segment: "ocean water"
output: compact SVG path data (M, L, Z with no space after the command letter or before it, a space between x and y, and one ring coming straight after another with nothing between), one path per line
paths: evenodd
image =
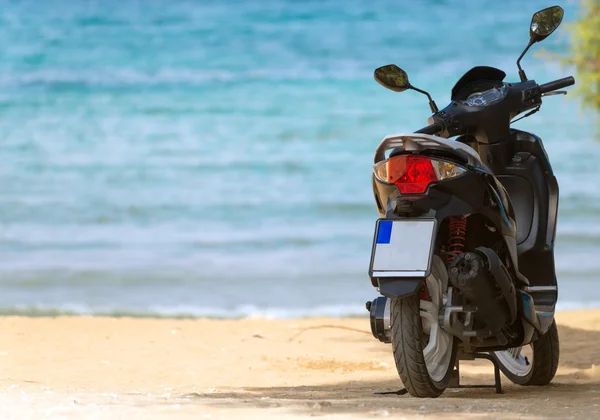
M546 1L373 1L180 1L154 0L52 1L17 0L2 2L0 9L0 313L81 313L180 316L293 316L365 314L364 302L376 296L367 274L374 223L377 218L370 185L372 153L385 134L412 131L424 125L429 114L426 99L413 91L400 94L384 90L371 79L374 67L394 62L407 70L414 85L429 90L441 107L448 103L452 84L475 64L504 68L510 80L517 80L515 61L527 42L530 14L549 5ZM595 126L574 95L546 98L541 112L515 126L541 134L559 180L561 195L556 253L561 308L600 306L600 142L594 141ZM522 61L529 77L543 83L572 73L536 51L564 53L569 48L566 24ZM578 3L567 2L565 22L577 17Z

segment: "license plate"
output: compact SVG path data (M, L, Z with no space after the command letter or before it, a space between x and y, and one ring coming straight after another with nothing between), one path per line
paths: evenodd
M424 277L429 275L434 244L435 219L414 219L402 220L378 219L376 227L371 259L370 273L371 277Z

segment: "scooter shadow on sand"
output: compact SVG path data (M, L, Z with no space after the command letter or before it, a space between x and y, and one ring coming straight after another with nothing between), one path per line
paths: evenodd
M451 389L442 396L435 399L416 399L409 396L381 395L374 395L375 390L398 388L398 382L393 380L345 382L324 385L289 387L249 387L227 392L219 392L196 396L195 401L209 406L246 408L251 406L267 409L282 409L304 415L321 415L351 413L355 415L363 413L386 416L391 413L402 414L427 414L442 413L447 416L457 415L462 413L487 415L491 412L500 412L508 418L514 418L524 413L535 418L566 418L574 415L567 403L581 404L582 399L586 401L585 405L590 405L593 398L599 396L600 380L583 383L562 383L575 378L574 374L561 375L557 374L556 381L547 386L522 388L517 385L507 384L505 394L495 394L493 390L475 389ZM481 382L480 376L466 376L467 381Z
M546 386L521 386L510 383L503 375L504 394L496 394L493 389L451 389L436 399L414 399L409 396L375 395L378 391L390 391L398 389L401 385L399 379L369 381L357 380L315 385L305 384L298 386L246 387L241 384L227 391L204 394L196 394L190 403L199 402L210 405L231 407L233 403L242 407L254 406L258 408L282 408L305 414L320 415L342 413L376 413L381 410L423 413L431 414L438 412L447 414L467 412L471 415L498 411L508 416L526 413L531 416L565 418L573 415L572 407L578 405L590 407L595 398L600 400L600 372L588 371L596 366L600 367L600 353L594 344L600 342L600 331L592 331L563 326L559 326L560 333L564 338L561 350L562 358L559 370L553 382ZM470 373L468 368L464 370L461 379L464 383L479 384L489 383L494 379L491 366L488 374ZM384 346L372 349L374 353L387 354ZM344 337L349 341L363 341L362 336ZM482 361L478 367L486 366ZM395 373L390 370L390 377Z

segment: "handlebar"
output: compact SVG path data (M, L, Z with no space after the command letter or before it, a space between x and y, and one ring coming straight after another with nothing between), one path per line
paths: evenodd
M543 94L573 85L575 84L575 79L571 76L564 78L553 81L545 84L539 85L540 93Z
M416 133L442 136L447 138L463 134L484 122L488 136L492 133L500 133L499 137L508 135L508 131L501 133L506 127L501 118L487 116L481 120L479 114L472 112L465 112L464 105L453 102L454 107L448 107L433 116L436 122L420 129ZM541 95L550 92L558 90L575 84L575 79L571 76L539 85L532 80L513 85L514 89L513 96L508 98L505 105L498 101L498 115L513 113L510 118L521 112L539 107L541 103Z
M415 133L428 134L433 135L438 133L444 130L444 127L439 123L436 123L429 125L415 132Z

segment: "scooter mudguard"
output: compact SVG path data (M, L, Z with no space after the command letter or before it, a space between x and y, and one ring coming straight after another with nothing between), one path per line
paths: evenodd
M424 280L424 278L379 278L379 292L384 296L391 298L400 297L414 294L420 290Z

